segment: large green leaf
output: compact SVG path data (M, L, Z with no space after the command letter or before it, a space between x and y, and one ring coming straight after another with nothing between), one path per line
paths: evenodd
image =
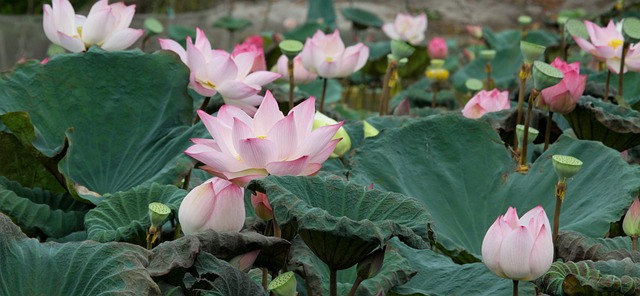
M576 157L584 162L582 169L568 184L568 189L561 215L561 229L577 231L591 237L603 237L608 230L610 222L618 221L640 187L640 168L628 165L620 157L617 151L604 147L601 143L577 140L563 136L536 160L526 175L514 172L516 165L496 132L488 124L454 115L445 115L419 119L370 139L355 154L352 160L351 180L364 185L374 183L376 187L414 197L426 205L432 215L439 243L448 251L468 251L479 259L482 241L486 231L499 215L505 214L508 206L517 207L520 215L538 205L543 205L548 215L552 215L555 204L554 190L557 178L552 166L550 155L563 154ZM475 259L467 257L458 259L465 261Z
M188 285L188 289L199 293L195 295L237 296L253 295L258 296L267 295L267 292L250 278L247 274L235 268L228 263L208 253L204 252L199 254L194 264L195 274L193 278L193 283Z
M594 262L589 260L577 262L566 262L558 261L553 263L549 271L535 282L542 287L543 292L555 295L638 295L640 292L640 264L634 264L630 259L626 259L619 261L611 260Z
M88 212L85 218L85 225L87 229L89 239L102 242L115 241L125 241L143 245L146 241L146 236L147 230L151 224L148 214L149 210L149 204L153 202L159 202L164 204L171 208L174 216L176 215L182 199L186 196L187 192L172 185L162 185L154 183L135 187L127 191L119 192L114 194L108 199L101 203L94 209Z
M392 239L392 247L402 256L409 259L411 266L418 272L409 282L401 286L395 287L390 295L429 295L433 296L446 295L475 295L479 296L512 295L512 280L501 278L494 274L482 263L475 263L459 265L455 263L449 258L430 250L416 250ZM534 295L534 286L527 282L521 282L519 289L520 295Z
M10 116L20 116L20 111L26 112L35 128L35 139L32 144L46 156L52 157L62 151L66 138L69 146L65 156L58 165L59 170L67 179L68 187L82 186L99 195L121 191L146 182L177 183L192 165L192 161L182 153L190 145L188 140L196 130L203 130L201 125L191 129L193 118L193 105L191 97L187 94L188 70L175 54L164 52L149 54L135 51L105 52L94 47L85 53L60 55L53 58L45 65L35 62L27 62L0 78L0 114L15 112ZM79 194L83 197L98 202L94 194ZM69 188L75 193L75 188Z
M8 215L27 233L40 236L57 238L84 229L84 215L92 206L76 201L68 194L56 194L36 188L34 189L22 187L19 183L12 181L0 176L0 211Z
M586 237L579 233L570 231L563 231L559 233L558 240L556 241L557 257L565 261L575 261L590 260L594 261L609 260L621 260L625 258L629 258L635 262L640 262L640 253L631 251L631 238L627 237L603 238L594 238Z
M266 193L273 209L274 217L282 228L291 223L297 223L299 234L316 255L332 268L338 270L348 268L358 262L374 249L393 237L398 237L415 248L426 248L429 244L428 230L430 226L430 218L425 208L415 200L399 194L374 190L368 190L363 186L335 177L287 177L270 176L260 179L254 180L247 186L246 197L256 191Z
M78 242L61 244L52 242L48 243L40 243L34 239L21 238L11 234L16 227L10 225L9 219L0 219L0 256L2 260L2 267L0 271L0 294L5 295L130 295L160 295L160 290L145 269L150 253L141 247L124 243L111 243L103 244L93 241Z
M495 58L491 61L492 69L491 76L495 83L497 88L501 90L510 89L516 85L516 75L521 66L522 60L522 56L518 47L509 47L508 48L498 49ZM451 78L455 90L461 93L466 93L467 91L465 84L467 80L473 78L481 80L486 79L485 67L486 63L483 59L478 58L456 71Z

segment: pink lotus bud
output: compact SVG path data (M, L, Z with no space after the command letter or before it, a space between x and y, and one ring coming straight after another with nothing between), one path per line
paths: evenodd
M623 221L623 229L625 233L629 236L640 236L640 202L637 196L627 212Z
M206 230L225 231L240 231L244 224L245 219L244 196L244 189L226 180L214 177L208 180L191 190L183 200L180 206L178 215L184 234L192 234Z
M498 276L515 280L528 281L534 280L548 271L553 261L553 243L549 220L542 206L537 206L525 214L519 219L515 208L509 207L505 215L499 216L486 233L482 245L482 253L483 261L488 268Z
M428 51L430 58L435 59L445 59L448 55L448 48L446 42L446 40L440 37L436 37L432 39L431 39L429 43L428 44Z
M361 43L345 48L343 41L341 40L339 31L335 30L332 34L326 35L319 29L311 38L307 38L304 48L300 54L302 63L309 72L315 73L324 78L333 78L346 77L359 70L364 66L368 59L369 55L369 48Z
M283 25L286 30L289 31L293 30L294 29L298 26L298 22L295 18L289 17L283 21Z
M471 36L477 39L483 38L482 37L483 33L482 26L466 25L465 28L466 32Z
M564 78L557 84L542 90L541 93L541 99L538 100L538 106L542 108L549 108L550 111L565 114L573 111L585 88L587 76L585 75L580 75L580 63L576 62L568 64L557 57L551 65L559 70L564 74Z
M233 266L244 272L248 272L251 269L261 250L257 249L258 250L251 251L244 254L239 255L229 260L229 263Z
M481 117L488 112L494 112L510 108L510 105L508 95L508 91L503 91L501 92L495 89L488 91L482 90L469 100L461 112L465 117L474 119Z
M415 17L408 14L400 13L396 15L394 22L384 24L382 29L387 36L391 39L406 41L413 45L417 45L425 39L424 34L427 28L427 18L425 12Z
M247 38L246 38L244 42L235 46L231 56L235 57L241 53L247 52L251 52L255 53L255 56L252 68L251 68L250 72L259 71L266 71L266 61L264 53L263 44L263 38L258 35L253 35Z
M315 80L318 75L310 72L305 69L301 61L301 56L297 55L294 59L294 83L299 84L305 84ZM289 78L288 71L288 61L287 56L283 55L277 60L276 72L284 76L280 77L287 82Z
M251 202L253 206L256 216L263 220L268 221L273 219L273 211L267 197L264 193L260 192L256 192L256 194L251 196Z
M393 112L393 115L400 116L406 115L410 115L410 103L408 98L403 98L399 104L396 107Z

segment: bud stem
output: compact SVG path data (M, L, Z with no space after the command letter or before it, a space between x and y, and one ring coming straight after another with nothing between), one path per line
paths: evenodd
M561 180L556 185L555 195L556 197L556 202L554 214L553 227L552 239L554 246L554 251L557 250L557 240L559 229L560 214L561 210L561 206L563 202L566 191L566 182ZM557 255L557 252L554 256L554 260Z
M321 99L320 105L318 110L321 114L323 112L324 102L325 104L325 99L327 84L327 78L323 78L323 85Z
M513 296L518 296L518 287L519 281L517 280L513 280Z
M438 85L439 82L438 81L434 81L432 85L432 97L431 108L435 108L436 106L436 100L439 88Z
M355 281L348 295L348 296L352 296L356 295L356 293L357 289L363 280L362 278L358 276Z
M294 105L294 63L293 59L288 59L288 64L289 84L289 110L293 109Z
M616 96L616 98L618 105L625 107L629 107L628 103L624 100L623 91L623 84L625 60L630 44L626 41L623 43L623 47L621 59L620 66L618 82L618 96Z
M631 235L632 245L632 251L637 252L638 250L638 236L634 235L632 237Z
M534 88L531 92L528 103L528 107L525 119L525 123L524 130L522 148L520 158L520 166L517 171L524 173L528 172L527 159L527 151L528 141L529 129L531 118L531 114L534 103L540 92Z
M271 221L273 222L273 229L274 237L281 238L282 234L281 231L281 227L280 229L279 225L274 217Z
M545 142L543 152L547 150L549 146L550 142L551 123L552 123L553 112L549 110L546 124L545 135Z
M337 296L337 270L333 268L330 268L330 296Z
M491 63L486 63L485 67L486 79L484 87L485 85L485 90L490 90L494 88L495 87L494 84L495 84L492 78L491 79L492 67Z
M609 70L608 69L605 83L605 87L604 98L603 98L605 102L608 102L609 94L609 89L611 73L611 70Z
M268 291L268 275L267 268L261 268L262 274L262 285L265 290Z
M523 63L521 67L520 73L519 78L520 76L520 83L518 97L518 103L516 124L522 124L522 116L524 97L526 82L529 76L530 69L530 65ZM518 152L518 141L517 137L514 137L514 141L513 150Z
M390 90L389 84L391 79L392 73L396 72L397 64L397 60L390 60L387 67L383 82L383 87L381 95L379 110L379 116L385 116L388 112L388 98Z

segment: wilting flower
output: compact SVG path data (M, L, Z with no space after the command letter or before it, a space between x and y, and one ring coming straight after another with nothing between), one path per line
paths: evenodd
M640 236L640 202L637 196L627 212L623 221L623 229L625 233L629 236Z
M294 83L305 84L315 80L317 77L317 75L306 70L302 64L301 59L301 55L297 55L294 59ZM277 60L276 72L282 75L282 79L284 79L288 81L289 77L288 72L288 61L287 56L283 55Z
M74 9L68 0L52 0L52 6L45 4L43 8L43 26L45 34L50 41L72 52L82 52L92 45L97 45L106 51L123 50L130 46L144 34L144 30L128 28L135 13L135 5L128 6L121 2L109 5L107 0L101 0L95 3L87 16L76 15Z
M268 175L311 175L316 173L333 151L340 139L331 140L343 123L321 127L312 131L315 109L315 99L311 97L295 107L285 117L279 109L275 99L268 90L253 119L234 105L222 105L216 117L201 111L197 112L213 139L191 139L195 144L187 149L185 153L205 164L204 170L242 186L246 185L250 180Z
M515 280L531 281L541 276L548 271L553 261L553 243L549 220L542 206L537 206L525 214L519 219L515 208L509 207L505 215L499 216L486 233L482 245L482 253L483 261L488 268L498 276Z
M510 105L508 95L508 91L503 91L501 92L496 89L490 91L482 90L469 100L461 112L465 117L474 119L482 117L485 113L499 111L505 109L509 109Z
M351 140L349 136L344 127L340 127L332 139L342 139L337 145L334 150L331 154L330 158L336 158L341 157L350 150L351 146ZM320 127L330 125L334 125L338 123L338 122L331 118L317 111L314 118L313 128L314 130Z
M203 31L198 28L195 43L192 43L191 38L187 36L187 47L186 52L176 41L165 39L159 39L162 48L176 52L191 71L190 76L190 86L201 95L208 97L212 96L219 92L226 104L238 106L248 113L253 114L262 100L258 93L264 85L271 82L280 77L277 73L266 71L258 71L250 73L256 56L255 52L238 53L235 57L223 50L212 50L210 43Z
M558 69L564 74L564 78L557 85L541 90L541 99L538 100L538 107L548 107L550 111L565 114L571 112L575 107L577 102L583 94L585 88L587 76L585 75L580 75L580 63L576 62L568 64L557 57L551 64L554 67Z
M252 72L257 71L266 71L266 61L264 53L263 44L263 38L258 35L253 35L246 38L243 43L236 45L233 50L232 55L234 57L241 53L248 52L254 52L255 54L253 65L250 71Z
M425 12L415 17L408 14L400 13L396 15L394 22L384 24L382 29L389 38L406 41L413 45L417 45L425 39L424 33L427 28L427 18Z
M311 38L307 38L304 48L300 54L302 63L307 70L324 78L329 78L346 77L362 68L366 62L369 56L369 48L361 43L345 48L344 44L340 37L339 31L335 30L333 34L325 35L322 31L318 30Z
M244 224L245 219L244 196L244 189L226 180L214 177L208 180L191 190L183 200L179 209L179 219L182 229L185 234L191 234L209 229L217 231L240 231Z
M428 44L428 51L430 58L435 59L445 59L448 55L448 48L445 39L440 37L436 37L432 39L431 39Z
M589 37L589 41L577 36L572 36L576 43L584 50L588 52L592 55L599 61L606 62L608 69L617 75L620 69L621 58L623 50L624 38L620 31L611 19L606 27L602 28L591 22L584 20ZM624 73L628 70L635 71L640 71L640 44L630 45L625 58L625 64Z

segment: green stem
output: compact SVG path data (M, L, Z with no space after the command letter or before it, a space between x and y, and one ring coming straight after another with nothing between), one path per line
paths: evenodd
M557 250L557 241L559 229L560 216L561 210L561 206L563 202L566 190L566 183L563 181L558 181L555 192L556 202L554 214L553 226L552 239L554 246L554 250Z
M519 281L517 280L513 280L513 296L518 296L518 287Z
M434 81L432 85L433 90L432 91L432 95L431 108L436 108L436 100L439 88L438 87L438 82L436 81Z
M147 231L147 248L148 250L152 250L153 240L153 236L155 236L155 233L152 233L151 232L152 227L149 227ZM153 231L155 232L155 230Z
M323 80L323 86L322 90L321 99L319 110L320 114L321 112L322 114L325 101L326 90L327 86L327 78L322 78Z
M539 94L539 91L533 88L529 97L528 106L525 121L523 140L521 153L520 158L520 166L519 171L524 172L528 171L528 168L526 164L527 155L528 141L528 134L530 125L532 108L535 100Z
M199 110L204 111L206 112L206 108L207 108L210 101L211 97L205 97L203 102L200 107ZM198 116L197 115L194 121L194 125L198 123L200 121L200 117Z
M291 60L288 60L288 64L289 84L289 110L293 109L294 105L294 63L293 59L289 59Z
M634 236L636 235L632 236L631 235L632 245L632 251L637 252L638 250L638 236Z
M605 82L605 86L604 101L607 102L608 102L609 94L609 89L611 74L611 70L608 70Z
M625 107L629 106L625 100L624 101L623 90L623 84L625 60L630 45L628 42L624 42L619 73L618 84L618 96L615 96L619 106L620 105Z
M176 225L174 231L174 240L179 239L181 234L181 224L179 223L177 224Z
M527 64L523 63L521 67L520 74L520 81L518 98L517 117L515 124L516 125L522 124L522 120L523 106L525 90L526 82L528 78L530 68ZM518 145L519 145L517 136L514 136L514 140L513 151L518 151ZM515 131L515 125L513 130Z
M356 293L357 289L361 283L362 282L362 278L358 276L355 281L348 295L349 296L354 296Z
M379 110L379 116L385 116L388 112L388 97L390 90L389 84L391 77L397 66L397 61L393 60L389 61L383 82L383 87L381 95Z
M330 296L337 296L337 270L333 268L330 268Z
M549 146L550 142L550 136L551 128L553 113L554 112L550 111L549 110L546 124L545 135L545 142L543 152L547 150Z
M190 181L191 173L192 173L192 169L191 168L185 177L183 182L182 189L187 190L188 190Z
M265 291L268 291L268 277L267 268L261 268L262 274L262 285Z
M281 238L282 234L281 233L281 229L275 218L275 217L270 221L272 221L274 237Z

